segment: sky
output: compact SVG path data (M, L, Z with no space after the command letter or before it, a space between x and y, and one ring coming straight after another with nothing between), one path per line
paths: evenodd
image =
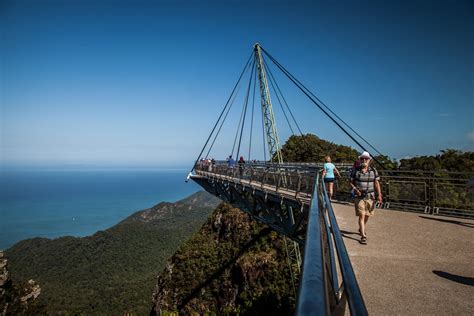
M2 0L0 4L0 154L2 166L186 167L192 165L209 135L253 49L253 45L257 42L327 105L380 152L394 158L436 154L445 148L474 151L474 1L140 1L86 0L50 1ZM312 133L327 140L361 149L305 97L267 58L268 65L303 133ZM250 78L248 71L242 81L236 99L210 154L217 159L223 159L231 153ZM262 159L264 148L257 86L256 101L250 98L240 153L247 157L250 144L250 125L253 131L250 159ZM274 92L270 90L281 144L292 134ZM252 111L256 117L251 125Z

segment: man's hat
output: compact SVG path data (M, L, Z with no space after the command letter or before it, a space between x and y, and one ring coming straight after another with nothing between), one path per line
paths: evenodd
M367 158L371 159L371 158L370 154L366 151L364 151L359 157L359 159L363 158Z

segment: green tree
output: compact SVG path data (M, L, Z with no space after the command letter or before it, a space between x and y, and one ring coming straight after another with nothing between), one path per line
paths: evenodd
M312 134L305 134L307 135L298 136L294 135L289 138L283 146L281 150L284 162L323 162L325 156L330 155L333 162L340 163L344 162L347 163L351 163L357 159L358 155L357 151L349 146L339 145L323 140Z

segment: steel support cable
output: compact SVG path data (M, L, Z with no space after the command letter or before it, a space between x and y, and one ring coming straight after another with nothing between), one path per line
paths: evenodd
M217 126L228 105L230 100L231 100L233 94L236 89L250 62L254 54L252 49L252 52L244 67L244 68L240 75L238 80L233 89L221 113L205 143L202 149L194 163L192 168L190 171L190 173L194 170L196 165L205 149Z
M334 112L321 100L307 88L295 77L272 57L268 55L271 55L267 52L262 48L262 49L268 56L273 59L273 61L277 63L289 73L295 80L297 82L322 105L332 114L337 118L361 139L372 148L376 152L380 155L382 155L376 148L363 137L358 133L347 123L340 117Z
M240 85L239 85L236 92L233 97L231 101L230 105L227 109L226 113L224 116L223 120L222 120L218 130L216 133L214 138L205 157L206 158L208 157L210 152L213 147L216 140L218 136L227 117L233 105L238 93L240 89Z
M248 160L251 161L251 154L252 140L254 119L255 105L255 99L256 85L257 77L257 73L255 70L254 77L253 93L252 98L252 106L251 125L250 130L249 143Z
M242 123L243 125L244 112L246 112L245 103L245 99L244 102L241 114L237 128L236 133L233 144L231 155L233 156L236 143L237 143L237 139L239 135L239 130L240 130ZM252 69L250 77L252 77L253 73L254 61L249 69Z
M235 157L238 157L240 153L240 149L243 133L245 122L248 105L248 101L250 93L250 90L254 74L255 67L253 67L251 73L247 91L245 103L245 110L241 128L240 137L238 146L237 151L237 156Z
M277 91L274 85L272 80L272 76L270 76L268 77L271 85L274 91L281 109L288 124L292 134L293 135L295 134L293 129L291 125L287 115L284 109ZM268 73L270 73L268 66L264 60L264 63Z
M246 106L243 106L240 117L239 122L237 126L236 133L234 139L233 145L232 148L231 155L233 158L236 142L237 144L237 140L239 133L240 127L242 123L242 118L244 113L245 107Z
M315 96L301 83L288 71L277 61L264 49L262 48L264 52L275 64L305 95L334 123L352 140L361 148L365 151L368 150L358 141L338 122L313 98L315 98L322 103L319 99ZM372 157L374 161L380 165L380 166L384 167L384 165L374 157ZM359 136L365 142L370 145L366 140Z
M267 64L265 60L266 59L263 59L269 74L275 83L282 98L299 132L302 138L303 142L306 146L305 151L309 152L311 147L307 140L305 139L307 138L302 132L285 98L281 90L278 85L277 81L276 81L270 68ZM317 145L318 148L322 151L322 150L321 146Z
M273 75L272 71L271 70L268 66L265 60L264 61L264 62L267 68L268 72L273 80L277 88L277 89L281 96L294 122L301 136L304 138L304 136L288 104L276 80Z
M368 141L358 133L355 130L333 111L322 101L313 93L307 88L294 76L279 63L275 58L271 57L269 53L262 48L262 49L274 62L279 64L289 75L293 77L293 79L297 82L322 105L332 114L338 119L353 132L376 152L380 155L382 156L382 154ZM383 164L376 160L376 162L380 164L383 168ZM362 149L366 150L365 148Z

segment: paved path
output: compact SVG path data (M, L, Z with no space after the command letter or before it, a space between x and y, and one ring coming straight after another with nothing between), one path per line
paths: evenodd
M359 244L358 226L352 205L333 203L334 210L361 289L370 315L474 315L474 220L461 219L389 210L377 210L375 216L369 220L367 228L368 245Z

